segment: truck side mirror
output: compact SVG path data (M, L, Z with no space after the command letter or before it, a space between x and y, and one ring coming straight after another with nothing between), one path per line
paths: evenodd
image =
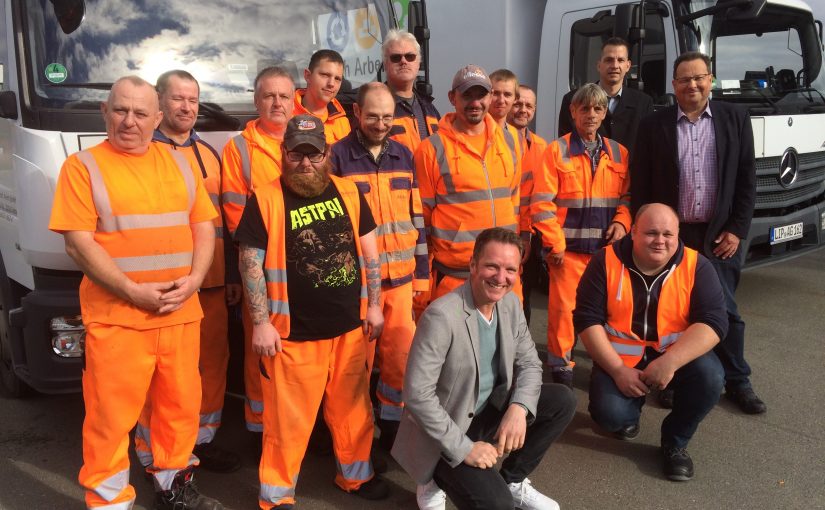
M16 120L18 117L16 94L12 91L2 91L0 94L0 117Z
M84 0L50 0L52 4L54 13L62 30L66 34L70 34L77 30L81 24L85 16L85 4Z

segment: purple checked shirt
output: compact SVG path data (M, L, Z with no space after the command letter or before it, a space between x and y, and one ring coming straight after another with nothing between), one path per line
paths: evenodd
M696 122L690 122L684 112L677 105L677 133L680 176L679 181L680 191L678 211L680 221L686 223L708 223L714 213L718 184L717 155L713 122L709 100L708 104Z

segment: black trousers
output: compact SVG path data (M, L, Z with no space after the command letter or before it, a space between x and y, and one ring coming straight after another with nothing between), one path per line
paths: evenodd
M512 452L502 463L501 470L476 468L462 463L454 468L442 460L436 465L433 477L438 486L444 491L459 510L485 510L514 509L514 501L506 484L521 482L538 466L547 450L555 439L559 437L571 420L576 410L576 400L571 390L562 384L542 384L534 422L528 426L523 447ZM466 435L473 441L486 441L495 445L493 440L504 412L489 405L474 418Z

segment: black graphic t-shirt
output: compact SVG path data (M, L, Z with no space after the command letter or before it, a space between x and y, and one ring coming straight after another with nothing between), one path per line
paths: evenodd
M287 286L290 316L290 340L312 340L332 338L352 330L361 324L360 309L361 277L352 224L337 188L331 183L319 197L307 198L292 193L286 185L282 186L284 201L285 223L284 228L287 259ZM243 215L235 234L235 241L261 249L267 249L268 236L255 195L247 201ZM361 211L359 225L359 236L363 236L376 228L371 211L363 195L359 194Z

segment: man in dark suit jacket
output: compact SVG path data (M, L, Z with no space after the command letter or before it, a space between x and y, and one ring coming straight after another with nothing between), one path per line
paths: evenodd
M689 52L678 57L674 63L673 82L677 105L660 110L642 120L638 130L642 133L630 158L631 190L631 211L633 215L643 204L654 202L666 203L678 211L680 223L680 235L687 246L697 250L711 260L724 289L729 322L728 334L714 349L725 370L726 396L737 404L744 413L753 414L766 412L766 406L753 391L749 379L751 370L744 357L744 323L738 313L734 296L745 254L739 241L747 237L755 202L755 169L753 135L749 115L734 105L718 101L709 101L713 78L708 57L698 52Z
M619 37L607 39L602 48L602 53L597 68L600 76L598 84L604 89L609 98L607 115L598 131L600 135L616 140L632 153L637 134L637 128L642 117L653 112L653 102L650 96L640 91L623 87L624 79L631 66L628 43ZM571 100L575 89L564 95L559 113L558 130L558 138L572 131L574 126L570 111Z

